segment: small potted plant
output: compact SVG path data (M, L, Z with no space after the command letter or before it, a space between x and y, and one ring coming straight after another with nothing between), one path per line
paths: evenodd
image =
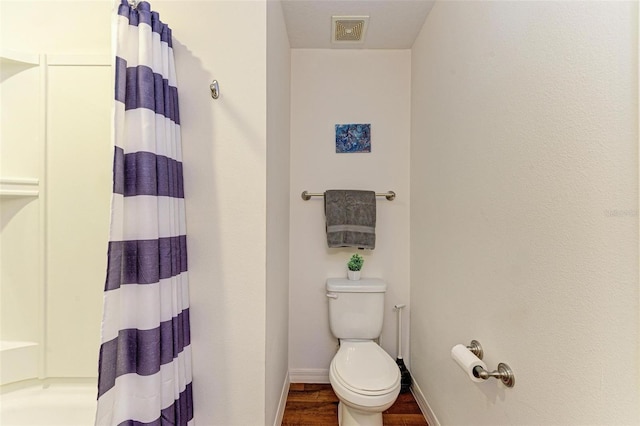
M351 257L347 265L348 269L348 278L351 280L360 280L360 271L364 262L364 258L360 254L356 253L351 256Z

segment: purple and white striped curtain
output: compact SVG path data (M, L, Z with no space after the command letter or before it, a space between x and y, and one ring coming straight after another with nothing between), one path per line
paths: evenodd
M179 113L171 30L160 21L158 13L151 12L149 2L140 2L135 9L123 0L114 14L115 55L114 156L110 235L99 366L97 425L193 425L192 384L185 214Z

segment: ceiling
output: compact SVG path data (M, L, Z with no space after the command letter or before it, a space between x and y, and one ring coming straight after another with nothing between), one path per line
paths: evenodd
M407 49L411 47L435 1L436 0L282 0L282 5L291 48L347 48L370 49ZM370 17L364 42L360 44L339 44L331 43L331 17L335 16L364 15Z

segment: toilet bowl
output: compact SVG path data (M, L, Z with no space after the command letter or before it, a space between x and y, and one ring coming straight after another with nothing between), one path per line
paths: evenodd
M331 362L329 376L332 387L339 399L338 418L340 426L383 426L382 412L390 407L395 401L400 391L401 379L398 367L394 361L381 347L371 340L340 340L340 348Z

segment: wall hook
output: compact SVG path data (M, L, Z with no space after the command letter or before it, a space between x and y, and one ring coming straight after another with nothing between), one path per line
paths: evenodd
M213 80L210 86L211 94L212 98L214 99L218 99L219 97L219 87L218 82L217 80Z

